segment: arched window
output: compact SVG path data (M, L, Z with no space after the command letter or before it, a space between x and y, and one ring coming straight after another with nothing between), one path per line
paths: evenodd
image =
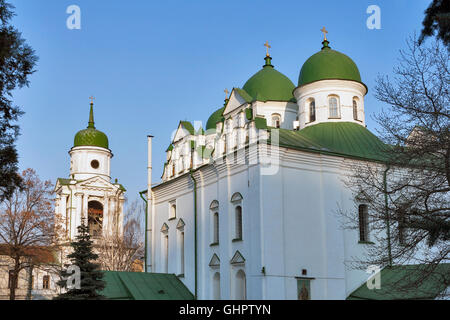
M215 300L219 300L221 299L220 288L220 274L221 273L217 272L213 275L212 284L212 299Z
M169 229L168 224L164 223L161 229L161 263L162 267L161 268L161 272L166 273L168 273L169 251L169 240L168 235Z
M174 202L170 203L170 210L169 219L177 218L176 217L176 204L177 203Z
M369 241L368 226L368 209L367 205L361 204L363 205L359 205L358 209L359 217L359 237L360 241L366 242Z
M314 99L309 102L309 122L314 122L316 119L316 114L315 101Z
M245 273L241 268L240 270L236 272L235 281L235 299L238 300L246 300L246 277Z
M236 206L235 211L235 239L241 240L242 238L242 207L240 206Z
M329 117L332 118L338 118L340 117L339 108L338 98L334 96L330 96L332 97L329 97Z
M102 234L103 212L103 206L100 202L96 201L91 201L89 202L88 203L88 227L91 237L96 238L101 236Z
M354 120L358 120L358 104L356 99L354 97L353 102L353 116Z
M278 114L272 114L272 126L276 128L280 128L281 122L281 116Z

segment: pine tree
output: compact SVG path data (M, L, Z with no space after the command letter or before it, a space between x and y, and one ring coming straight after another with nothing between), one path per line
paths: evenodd
M80 269L81 277L80 288L78 289L74 288L54 298L54 300L98 300L106 298L98 293L106 286L106 283L102 280L104 273L99 269L100 265L93 262L99 257L93 251L92 243L88 229L88 228L83 222L82 225L78 226L78 234L76 237L76 241L70 243L73 250L73 252L67 256L71 261L72 265L77 265ZM64 279L73 274L67 272L67 270L63 270L61 273L61 280L57 283L61 288L66 288L68 282Z

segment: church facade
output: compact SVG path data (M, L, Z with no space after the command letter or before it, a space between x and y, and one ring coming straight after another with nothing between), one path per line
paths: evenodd
M267 52L264 66L246 82L242 88L233 88L223 107L212 113L204 128L195 128L190 122L181 121L169 147L161 183L148 189L148 242L147 263L149 272L176 273L198 299L345 299L369 277L365 270L355 270L349 266L355 257L361 257L373 245L367 217L367 206L362 200L358 200L345 183L355 164L379 160L384 144L366 128L364 98L368 89L361 79L358 68L351 58L332 49L325 37L322 49L307 60L301 68L297 87L272 65L272 59ZM337 213L338 209L361 213L359 230L344 229ZM151 182L151 147L150 143L149 168Z

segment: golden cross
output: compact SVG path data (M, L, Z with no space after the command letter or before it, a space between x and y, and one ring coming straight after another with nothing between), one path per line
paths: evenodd
M95 99L96 98L92 96L88 98L91 100L91 104L93 104L93 103Z
M324 35L324 41L327 41L326 35L328 32L325 28L324 26L320 31L322 31Z
M263 45L266 47L267 51L266 56L270 56L269 53L269 48L271 48L271 47L268 42L267 40L266 43Z
M228 89L225 89L224 91L226 95L226 97L224 98L228 99L228 93L229 93Z

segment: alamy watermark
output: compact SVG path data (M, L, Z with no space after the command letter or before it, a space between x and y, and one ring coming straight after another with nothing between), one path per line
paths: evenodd
M365 272L369 274L369 277L366 283L368 289L371 290L377 289L381 289L381 269L379 266L373 265L369 265Z
M366 24L367 28L371 30L376 29L381 29L381 10L379 6L375 5L369 5L367 8L366 13L371 15L366 19Z
M69 30L75 30L73 29L80 30L81 28L81 10L79 6L77 5L71 5L67 7L66 12L66 13L70 15L67 19L66 21L66 25Z

